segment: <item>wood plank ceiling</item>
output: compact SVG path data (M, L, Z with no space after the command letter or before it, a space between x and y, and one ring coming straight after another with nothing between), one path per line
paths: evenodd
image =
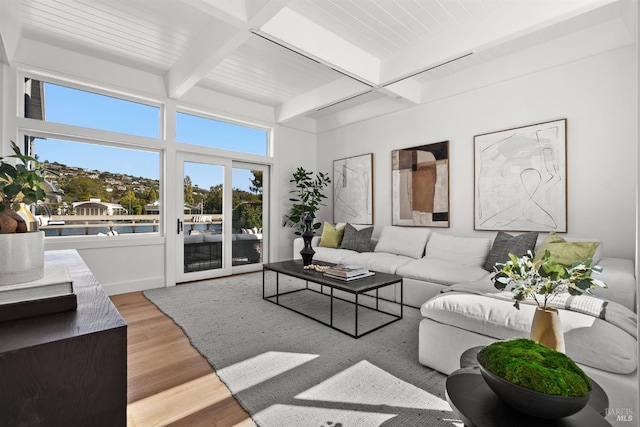
M624 22L624 0L548 0L526 1L504 0L102 0L3 0L0 4L0 14L14 19L0 20L0 58L11 65L21 38L31 39L105 59L162 76L165 80L168 96L178 99L197 86L274 107L274 121L283 123L304 117L316 120L378 103L390 103L405 108L425 102L425 87L440 79L579 31L614 20ZM632 40L634 29L627 28Z

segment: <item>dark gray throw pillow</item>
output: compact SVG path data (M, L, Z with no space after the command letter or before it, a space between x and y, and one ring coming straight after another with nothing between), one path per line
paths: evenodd
M512 253L519 257L526 255L528 250L534 250L538 236L538 232L529 232L514 236L500 231L496 236L490 251L485 262L484 269L493 272L496 263L504 263L509 260L509 253Z
M373 227L369 227L359 230L347 223L345 227L345 232L340 247L342 249L347 249L359 252L371 252L371 236L373 231Z

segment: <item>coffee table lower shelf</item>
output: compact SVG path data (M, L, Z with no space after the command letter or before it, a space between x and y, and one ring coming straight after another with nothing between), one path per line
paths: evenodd
M326 278L320 273L306 270L301 273L295 264L291 266L292 261L277 263L263 265L263 299L327 326L356 339L378 330L403 318L402 277L383 273L378 273L374 276L367 278L349 282ZM300 292L313 292L329 299L329 321L327 322L293 307L281 303L281 297ZM336 300L354 305L354 333L334 325L334 304ZM399 307L399 314L380 309L379 289L389 286L394 286L400 284L400 302L396 303ZM392 317L389 321L385 322L363 332L360 331L358 322L360 310L370 310ZM303 288L281 292L280 287L280 274L303 280L307 283ZM266 295L265 283L266 283L265 275L268 270L276 273L275 294ZM334 295L336 290L346 292L353 295L354 301ZM375 302L373 306L363 305L360 300L364 298L374 298ZM309 287L309 282L320 285L320 291ZM324 292L324 287L328 287L328 293ZM375 292L375 296L367 294L371 292ZM387 299L385 303L391 303Z

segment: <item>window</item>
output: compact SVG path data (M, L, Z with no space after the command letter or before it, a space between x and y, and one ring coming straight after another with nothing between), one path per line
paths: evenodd
M159 138L160 122L160 108L153 106L112 97L32 79L25 78L25 117L50 122L65 124L152 138Z
M60 85L28 77L24 81L24 117L51 123L70 125L64 132L67 136L63 137L46 130L25 136L25 149L45 166L48 196L45 202L30 206L46 236L97 235L109 236L123 234L160 233L160 151L156 150L155 143L139 137L158 139L160 134L160 107ZM127 138L103 140L90 129L126 134Z
M176 119L176 140L180 142L233 151L266 156L268 148L268 131L253 128L179 112Z
M44 175L49 189L47 200L33 208L46 236L93 235L114 235L138 233L158 233L160 211L159 198L160 190L159 173L160 155L156 152L50 138L28 137L32 150L48 172Z

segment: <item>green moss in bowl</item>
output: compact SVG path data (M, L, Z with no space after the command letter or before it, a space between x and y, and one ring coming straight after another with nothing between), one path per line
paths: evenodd
M564 354L553 350L543 345L528 339L515 339L513 340L495 342L482 349L478 354L478 362L486 369L498 376L516 385L545 394L570 397L583 397L588 395L592 387L590 379L576 363Z

